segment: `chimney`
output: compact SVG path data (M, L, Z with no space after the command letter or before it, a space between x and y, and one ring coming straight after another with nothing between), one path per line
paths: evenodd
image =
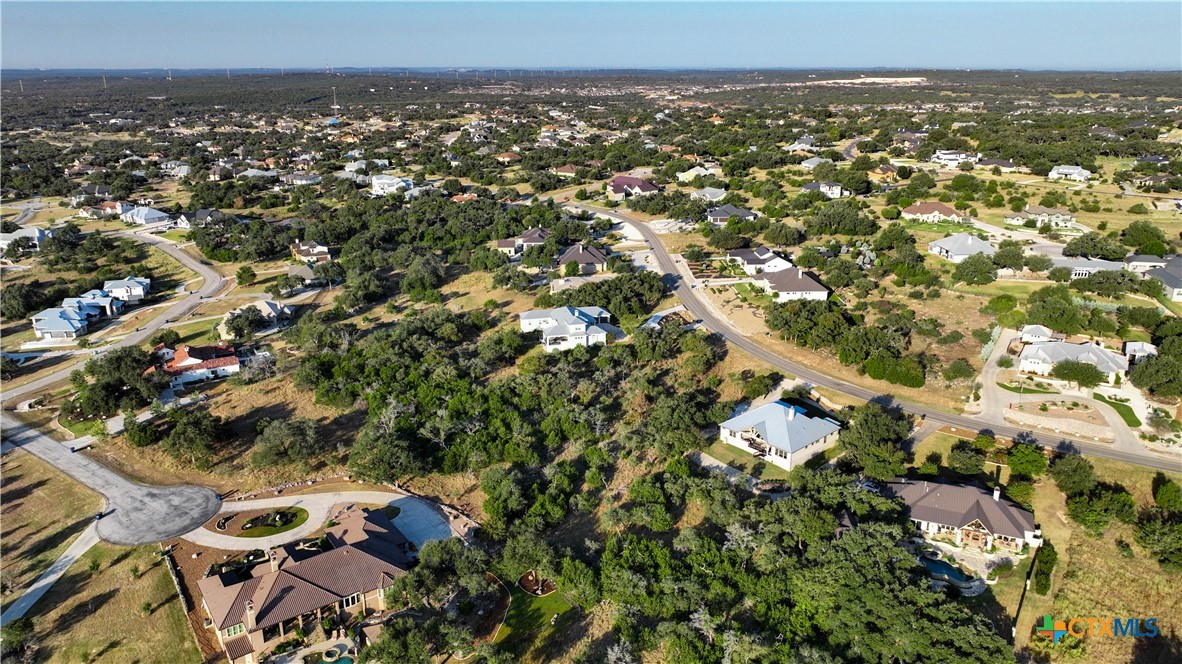
M1001 493L1000 485L994 487L993 496L994 501L999 501L1000 497L1000 491Z
M253 600L248 600L245 609L245 619L244 619L246 630L251 631L255 629L256 623L255 624L254 605Z
M796 407L790 407L787 414L787 418L789 421L793 421L796 414Z

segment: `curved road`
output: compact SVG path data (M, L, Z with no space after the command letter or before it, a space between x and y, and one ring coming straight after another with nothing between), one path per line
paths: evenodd
M808 367L788 360L740 333L693 289L680 275L674 260L655 231L645 224L620 213L571 202L566 205L595 214L603 215L636 228L649 244L661 270L672 283L673 290L690 313L711 331L719 334L728 342L768 364L796 376L806 382L836 390L859 399L891 404L925 420L973 431L989 431L999 436L1010 438L1018 436L1031 440L1046 448L1080 453L1171 472L1182 472L1182 461L1162 456L1141 448L1134 450L1116 449L1110 445L1063 436L1035 433L1007 422L947 413L922 404L908 401L832 377Z

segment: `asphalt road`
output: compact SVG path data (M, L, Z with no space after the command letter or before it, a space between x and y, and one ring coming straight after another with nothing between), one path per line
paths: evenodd
M631 224L638 229L650 246L660 268L670 282L674 292L692 315L708 329L724 337L726 341L772 366L813 385L827 387L857 398L892 405L919 417L925 422L932 421L971 431L987 431L1005 438L1023 437L1046 448L1112 459L1136 465L1174 472L1182 472L1182 462L1142 449L1134 451L1114 449L1111 445L1034 432L1005 422L951 414L917 403L905 400L832 377L810 367L790 361L738 332L681 277L672 257L655 231L645 224L620 213L570 202L575 207L596 214L606 215L618 221Z
M145 324L138 332L133 332L114 344L104 346L103 350L136 345L151 337L170 320L175 320L185 315L205 299L213 296L223 288L226 280L212 267L201 262L167 241L149 234L139 234L127 232L118 234L153 246L172 257L204 279L202 286L177 302ZM76 367L76 363L71 363L60 370L41 378L4 391L0 396L0 401L14 401L25 395L33 394L55 383L65 380ZM79 351L78 356L83 357L93 354L87 351Z
M848 161L852 161L857 157L854 153L859 142L870 139L872 137L864 136L858 136L851 140L843 150L843 156Z
M50 438L33 427L16 421L4 415L0 415L6 447L10 445L30 452L103 496L106 502L103 518L97 522L97 534L104 540L119 545L140 545L170 539L198 528L220 510L221 504L214 492L206 488L188 485L174 486L145 486L126 479L80 452L71 452L68 446ZM85 444L89 439L81 439L73 442L77 446Z

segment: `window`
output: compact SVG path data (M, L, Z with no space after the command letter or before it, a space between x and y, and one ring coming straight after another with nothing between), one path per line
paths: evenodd
M223 632L226 637L231 637L239 635L245 632L245 628L243 623L239 623L228 628Z
M342 608L349 608L359 603L361 599L361 593L357 593L348 597L347 597L342 600Z

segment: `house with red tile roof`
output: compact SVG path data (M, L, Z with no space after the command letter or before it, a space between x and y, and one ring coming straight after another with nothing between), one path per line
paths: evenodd
M239 372L241 367L236 348L231 344L223 342L213 346L181 346L175 349L163 345L157 346L154 350L154 355L163 361L159 367L150 367L146 373L160 372L167 377L172 388L179 389L190 383L229 377Z

